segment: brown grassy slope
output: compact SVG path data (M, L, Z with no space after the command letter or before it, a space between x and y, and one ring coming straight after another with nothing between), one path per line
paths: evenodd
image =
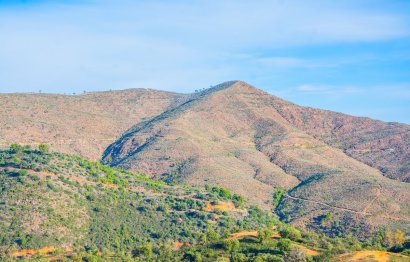
M378 169L388 177L406 182L410 182L410 126L405 124L395 123L388 123L363 117L355 117L335 112L299 106L279 99L275 99L275 103L271 103L283 117L293 125L329 145L341 149L348 155L358 160Z
M281 211L285 216L291 212L293 222L303 224L314 224L318 216L327 212L335 212L338 216L365 224L369 228L393 222L402 228L408 228L410 215L410 185L386 178L379 171L360 162L293 126L278 111L273 105L276 98L243 82L236 82L214 88L192 98L192 100L149 121L137 124L106 150L104 159L113 165L128 169L143 170L155 177L168 179L176 177L181 180L193 184L211 183L226 187L251 199L267 207L275 186L291 189L290 195L301 199L286 199L287 206ZM309 202L302 199L314 200Z
M0 94L0 145L6 145L14 142L22 144L28 144L49 143L53 150L75 154L79 154L90 159L96 160L100 158L105 148L135 123L158 114L183 99L185 95L146 89L128 89L130 90L90 93L74 96L43 94Z

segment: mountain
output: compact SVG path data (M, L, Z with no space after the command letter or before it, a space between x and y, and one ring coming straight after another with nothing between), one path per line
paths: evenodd
M397 228L408 231L410 227L410 194L409 173L410 157L410 125L385 122L328 111L299 106L271 95L241 81L230 81L193 94L180 94L144 89L90 93L72 96L43 94L0 94L0 143L4 145L15 143L36 145L40 143L48 143L53 151L80 155L91 160L99 160L115 168L137 172L143 172L152 179L165 181L168 185L183 184L200 187L215 186L226 188L265 210L272 210L284 221L333 236L353 232L356 236L363 237L384 227Z
M55 150L67 153L78 154L93 160L98 160L107 146L113 142L125 131L137 122L156 115L184 99L185 95L148 89L129 89L131 90L90 93L78 95L36 94L0 94L0 145L4 146L13 143L36 145L42 143L47 143Z
M409 230L410 221L410 184L399 181L408 181L410 127L404 124L390 123L355 117L333 112L302 107L287 102L240 81L231 81L192 95L184 102L152 118L138 123L127 131L104 152L103 161L112 166L129 170L142 170L155 179L161 179L170 183L186 183L199 186L209 184L222 186L244 196L254 203L267 209L272 208L272 195L286 189L276 210L283 220L294 224L313 228L332 234L343 232L370 232L386 225ZM330 214L333 218L328 221L324 219Z

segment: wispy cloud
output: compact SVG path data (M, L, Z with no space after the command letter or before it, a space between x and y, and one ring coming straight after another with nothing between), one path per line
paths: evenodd
M290 68L305 68L309 69L326 68L336 67L345 62L341 61L325 61L322 59L307 59L295 57L282 57L278 56L276 57L268 56L266 57L256 58L252 61L254 62L267 67Z
M334 95L335 94L350 94L363 92L366 91L362 88L355 87L351 86L336 86L324 85L304 84L306 85L301 85L293 89L298 92L309 93L313 93L330 94Z

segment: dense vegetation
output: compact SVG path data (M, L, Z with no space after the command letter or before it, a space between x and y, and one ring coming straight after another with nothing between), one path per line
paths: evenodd
M231 193L228 189L208 185L203 189L179 185L169 185L160 181L151 180L141 173L135 173L113 168L75 156L58 153L50 153L47 145L41 145L36 149L13 144L9 149L0 152L0 259L12 259L19 256L18 250L31 249L39 250L48 246L50 254L38 252L31 257L50 256L88 261L114 259L160 261L326 261L348 251L364 249L390 249L397 252L409 253L409 244L400 231L384 231L364 242L360 242L352 236L341 238L331 238L318 234L297 229L282 223L271 213L250 205L241 196ZM283 192L278 190L274 196L276 206ZM245 232L242 236L233 234L237 232Z

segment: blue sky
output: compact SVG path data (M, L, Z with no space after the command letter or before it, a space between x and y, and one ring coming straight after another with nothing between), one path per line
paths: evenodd
M0 92L28 92L77 93L92 91L146 87L186 93L225 81L236 79L243 80L266 91L298 104L339 111L359 116L367 116L377 119L410 123L410 1L378 0L347 0L343 1L319 0L268 0L245 1L239 0L209 1L179 0L144 0L136 1L118 0L60 1L28 0L22 1L0 0Z

